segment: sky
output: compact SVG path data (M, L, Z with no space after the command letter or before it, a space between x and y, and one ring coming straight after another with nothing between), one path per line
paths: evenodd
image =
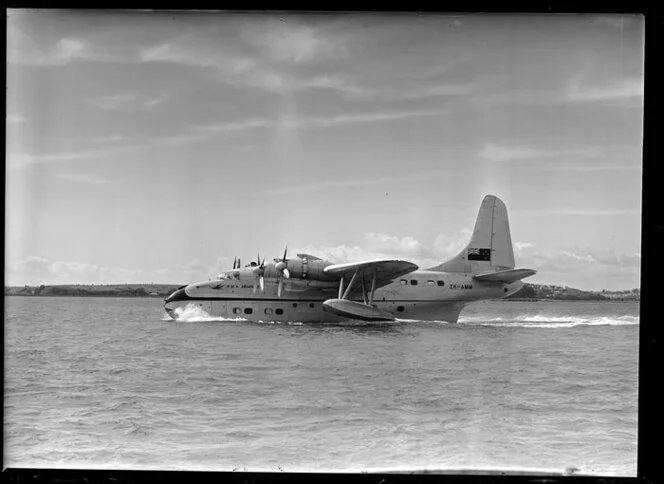
M637 15L523 15L168 13L108 11L7 10L7 111L5 284L186 283L203 280L231 267L235 255L247 263L257 258L305 252L336 262L398 257L428 268L457 254L468 242L483 195L495 194L507 204L517 266L539 271L527 281L601 291L640 287L644 19Z

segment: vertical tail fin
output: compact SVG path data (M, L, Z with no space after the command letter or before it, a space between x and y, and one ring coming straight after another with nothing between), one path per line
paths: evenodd
M466 273L479 273L513 269L515 264L506 205L497 197L493 195L485 195L481 205L470 242L456 257L429 269L435 271Z

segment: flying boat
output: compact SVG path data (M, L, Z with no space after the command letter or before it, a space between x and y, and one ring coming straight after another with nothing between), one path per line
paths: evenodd
M307 253L299 253L289 259L287 246L282 257L267 262L259 257L242 268L240 259L234 259L233 268L222 272L214 279L181 286L164 300L165 311L175 320L183 308L190 306L200 308L212 317L275 322L336 322L352 320L371 321L419 320L457 322L462 309L472 302L503 298L515 293L523 286L522 279L534 275L536 270L520 268L516 270L506 206L497 196L487 194L482 201L469 244L456 257L424 270L409 261L397 259L380 259L338 264Z

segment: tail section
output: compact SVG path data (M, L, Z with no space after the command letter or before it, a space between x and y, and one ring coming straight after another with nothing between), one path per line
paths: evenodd
M470 243L455 257L450 260L429 269L435 271L463 273L486 273L514 269L515 265L506 205L497 197L493 195L488 195L483 198Z

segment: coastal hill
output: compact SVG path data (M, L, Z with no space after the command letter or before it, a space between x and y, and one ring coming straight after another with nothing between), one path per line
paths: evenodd
M549 285L540 285L525 283L523 287L518 291L504 299L513 300L572 300L615 301L640 301L640 289L634 289L619 291L586 291L565 286Z
M26 286L21 287L13 286L5 286L5 295L26 296L83 296L106 297L165 297L182 285L164 284L119 284L95 285L73 284L71 285L54 285Z
M157 297L164 298L182 285L174 284L120 284L98 285L82 285L76 284L72 285L6 286L4 292L5 296L74 296L115 297ZM640 289L634 289L619 291L586 291L565 286L530 284L526 283L520 291L504 299L511 300L562 300L593 301L640 301Z

